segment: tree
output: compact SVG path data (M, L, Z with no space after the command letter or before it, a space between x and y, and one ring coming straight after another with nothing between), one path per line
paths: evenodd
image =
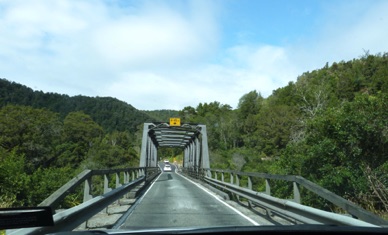
M104 138L99 141L96 140L93 145L89 148L88 155L87 164L89 164L88 168L101 168L105 169L110 168L137 166L139 161L137 152L133 148L128 132L115 132L106 134Z
M257 136L255 143L256 149L263 152L268 156L273 156L279 154L280 150L284 149L290 140L290 138L293 126L295 126L297 122L296 116L297 117L295 108L284 105L279 105L275 106L271 106L264 108L258 116L258 120L256 130L254 136Z
M198 115L197 114L195 108L194 108L190 106L187 106L182 109L182 110L178 112L180 117L182 118L181 122L186 123L195 122L194 118Z
M254 90L242 96L239 101L238 106L239 114L240 118L244 118L248 116L249 115L254 115L258 114L260 110L264 99L261 95L261 94Z
M0 203L1 207L22 206L25 204L29 187L30 180L28 176L25 171L26 163L25 156L17 154L16 150L8 151L0 146L0 199Z
M342 107L334 107L330 108L325 112L310 120L307 124L306 136L304 140L289 146L282 156L281 164L279 168L283 168L289 174L299 174L342 196L364 205L371 203L368 199L371 193L368 181L365 173L372 171L380 172L380 175L388 174L388 172L382 173L386 168L388 160L386 156L386 152L388 148L388 137L387 133L388 119L388 95L381 93L376 96L372 96L365 94L358 94L353 101L344 103Z
M314 72L311 74L306 73L298 78L298 82L295 84L296 94L299 99L298 106L303 113L309 118L316 116L320 112L326 108L329 102L331 92L330 82L330 78L324 70L318 72Z
M61 153L59 160L62 164L70 164L73 166L78 166L86 157L90 147L93 146L94 139L102 138L103 133L103 129L96 123L92 120L90 116L80 111L81 112L72 112L67 115L64 121L64 137L63 135L64 144L58 148Z
M81 111L77 112L72 112L68 114L64 121L64 132L66 140L72 142L84 142L88 143L94 138L99 137L103 134L103 130L98 124L94 122L90 116Z
M257 116L260 112L263 106L264 98L255 90L244 95L240 98L237 110L238 126L239 135L243 138L244 144L248 147L252 147L252 145L255 140L251 140L256 138L252 135L256 130L257 124L257 120L258 122Z
M60 139L62 132L62 125L57 114L44 109L36 109L26 106L17 106L9 105L0 109L0 146L1 146L9 151L16 149L18 154L25 154L26 160L29 165L29 170L32 171L36 168L43 165L47 165L52 158L55 157L55 146L60 143Z

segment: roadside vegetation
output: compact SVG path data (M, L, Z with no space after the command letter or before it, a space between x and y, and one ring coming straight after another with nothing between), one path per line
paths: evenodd
M323 68L300 75L296 82L291 82L286 86L273 91L272 95L264 99L255 89L241 97L237 109L232 109L229 105L216 102L200 104L196 107L186 107L179 113L184 122L196 122L206 124L207 126L212 168L229 169L248 172L263 172L275 174L300 175L371 211L383 215L388 211L388 54L366 55L351 61L343 61L330 65L326 64ZM336 210L323 202L317 202L311 194L303 198L304 203L330 210ZM286 189L276 192L284 196Z

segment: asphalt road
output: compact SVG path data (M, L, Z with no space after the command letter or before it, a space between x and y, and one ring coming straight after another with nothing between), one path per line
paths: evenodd
M125 229L149 228L196 227L229 226L249 226L253 225L250 221L245 218L232 209L221 202L185 178L174 172L175 168L172 166L173 172L163 172L146 193L127 220L120 228Z

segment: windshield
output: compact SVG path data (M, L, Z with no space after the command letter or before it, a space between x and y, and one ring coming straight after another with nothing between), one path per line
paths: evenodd
M145 229L239 228L267 226L283 228L304 225L334 225L352 227L383 227L388 225L388 59L387 2L378 0L364 1L316 0L312 1L184 0L43 1L0 1L0 209L50 207L55 215L51 228L40 232L101 229L130 231ZM0 233L6 230L10 220L0 217ZM18 218L15 211L3 210L0 214ZM19 224L14 229L24 228Z

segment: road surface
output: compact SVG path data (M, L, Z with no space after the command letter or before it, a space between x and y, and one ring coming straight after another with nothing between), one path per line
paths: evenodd
M194 183L174 172L176 167L172 166L173 172L163 172L140 200L142 200L136 206L128 218L120 228L125 229L147 228L196 227L229 226L252 226L254 224L240 214L217 199L199 187Z

